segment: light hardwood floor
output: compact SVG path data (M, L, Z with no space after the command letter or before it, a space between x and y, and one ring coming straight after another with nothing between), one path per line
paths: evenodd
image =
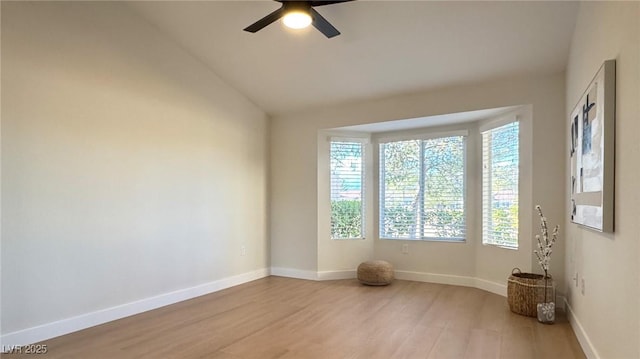
M553 326L540 324L534 319L513 314L508 309L506 298L473 288L396 280L392 285L384 287L361 286L356 280L348 280L315 282L278 277L269 277L215 293L42 342L48 346L48 353L30 358L338 358L585 358L567 320L561 316ZM27 357L22 355L6 355L11 358Z

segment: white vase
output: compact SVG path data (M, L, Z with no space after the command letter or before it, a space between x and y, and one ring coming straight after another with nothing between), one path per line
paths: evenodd
M545 303L537 303L537 318L540 323L549 324L553 324L555 319L555 302L549 302Z

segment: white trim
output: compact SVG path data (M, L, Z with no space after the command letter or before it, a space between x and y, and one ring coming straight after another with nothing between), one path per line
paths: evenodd
M504 284L491 281L474 277L466 276L449 275L429 273L406 271L396 271L395 276L397 279L406 280L453 285L471 287L486 291L505 297L507 296L507 286Z
M588 336L583 326L579 321L565 297L564 303L566 310L566 314L572 328L581 347L584 352L586 357L590 359L601 359Z
M516 112L512 112L491 120L481 121L479 126L479 130L480 134L489 130L503 126L513 122L521 122L521 116L516 114L517 110Z
M178 290L108 308L45 324L5 334L0 337L0 343L5 347L16 345L26 345L67 334L98 325L151 310L211 293L269 276L269 268L265 268L225 278L188 288Z
M499 283L483 279L478 278L474 278L474 287L483 290L505 297L507 297L507 284Z
M468 137L470 131L466 130L452 130L454 131L431 132L416 132L400 134L395 134L375 136L374 138L375 142L379 144L398 141L419 140L437 139L440 138L461 136L464 137Z
M277 267L271 267L271 275L276 276L286 277L299 279L312 280L318 280L318 273L315 271L302 270L298 269Z
M371 142L371 134L364 132L351 132L329 131L324 131L327 135L327 142L357 142L367 144Z
M471 287L487 291L505 297L507 296L507 288L506 284L491 281L474 277L429 273L409 271L395 270L395 279L461 286ZM354 279L358 277L355 270L321 271L317 272L287 268L271 267L271 275L300 279L319 281L326 280Z
M401 271L395 270L395 277L398 279L425 282L443 284L463 286L474 287L475 281L473 277L452 275L439 274L419 272L407 271Z
M341 270L339 271L319 271L317 274L317 279L321 281L324 280L331 280L352 279L356 279L356 270Z
M273 267L271 269L271 275L298 279L318 281L329 280L354 279L356 278L356 271L354 270L319 271L318 272L291 268Z

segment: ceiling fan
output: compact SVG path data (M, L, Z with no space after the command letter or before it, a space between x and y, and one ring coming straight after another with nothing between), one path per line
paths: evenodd
M328 38L335 37L341 33L315 10L314 7L353 1L355 0L338 0L316 1L301 1L273 0L282 3L281 7L244 29L246 31L254 33L260 30L281 18L286 26L293 28L303 28L311 24Z

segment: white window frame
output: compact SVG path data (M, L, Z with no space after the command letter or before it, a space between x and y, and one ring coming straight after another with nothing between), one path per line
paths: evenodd
M469 204L467 191L468 167L468 144L469 130L455 130L453 131L427 132L387 135L383 135L376 138L376 144L377 166L378 172L375 178L378 191L377 218L378 238L384 240L399 240L422 241L448 242L457 243L465 243L469 233L468 206ZM448 137L462 137L463 153L463 183L462 194L463 202L464 234L464 238L442 237L402 238L384 236L382 228L384 221L382 217L383 213L382 208L384 205L383 194L384 196L384 182L382 179L382 174L384 170L384 166L382 163L382 155L379 145L392 142L415 140L426 140L444 138Z
M489 205L487 201L485 170L485 162L484 158L485 152L485 145L484 134L489 131L514 123L518 123L518 146L517 150L518 162L518 183L516 187L518 191L518 212L517 216L519 217L522 200L521 201L522 194L520 191L522 158L521 153L522 142L521 137L521 120L519 116L505 116L505 117L490 121L479 126L481 155L480 165L481 169L481 208L481 241L483 245L497 247L514 250L518 250L520 243L520 224L518 224L518 229L516 235L516 241L515 245L508 245L497 243L497 241L487 238L486 217L489 210Z
M329 231L331 240L360 240L365 239L366 229L366 219L367 207L366 194L367 190L366 181L367 165L366 146L369 142L368 138L341 136L331 136L326 139L329 141L329 187L332 183L331 157L332 149L332 144L335 142L348 143L359 143L361 146L361 189L360 193L361 203L361 210L360 236L354 237L334 237L332 229L333 225L331 222L332 213L332 209L330 204L329 213L330 218L329 223L330 229ZM330 200L331 202L332 189L330 186L329 190Z

